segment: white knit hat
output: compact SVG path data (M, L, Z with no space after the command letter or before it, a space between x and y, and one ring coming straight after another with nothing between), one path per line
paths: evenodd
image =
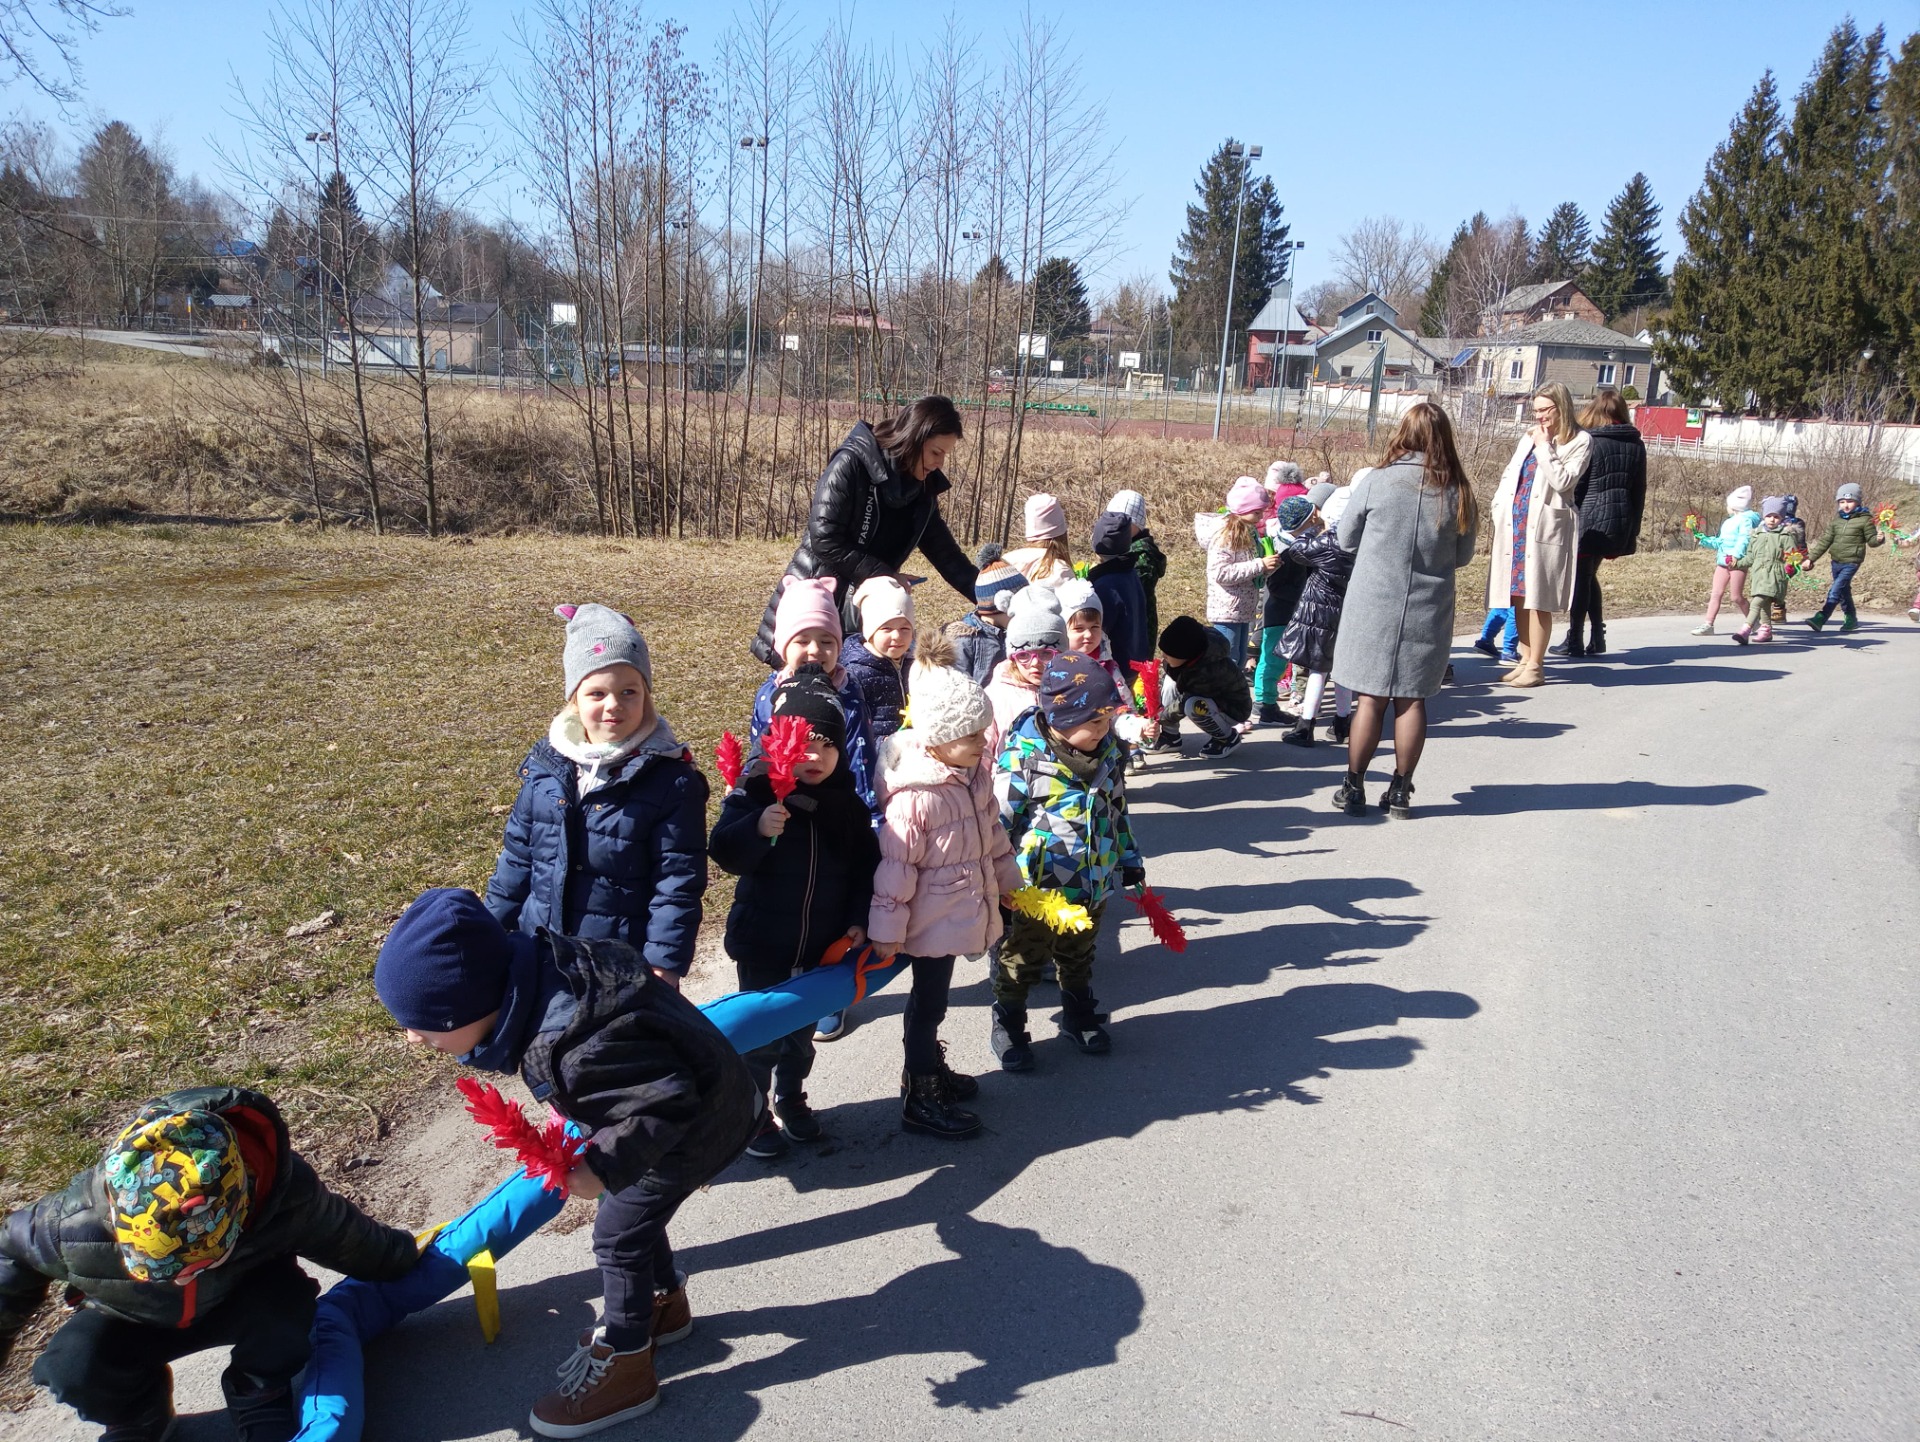
M993 716L991 704L984 690L963 673L949 667L915 663L910 682L912 732L927 746L942 745L986 730Z
M1092 610L1104 615L1104 607L1098 593L1091 582L1077 577L1060 583L1055 589L1063 616L1070 617L1083 610Z
M1143 494L1133 490L1121 490L1112 497L1106 507L1106 511L1123 513L1136 525L1145 530L1146 524L1147 505Z
M1736 515L1752 508L1753 488L1749 485L1743 485L1726 495L1726 508L1729 515Z
M862 635L870 637L877 628L891 621L904 619L911 624L914 620L914 605L910 591L893 576L871 577L854 591L852 601L859 618Z
M1028 541L1042 541L1065 536L1068 528L1064 510L1057 497L1041 491L1026 498L1024 513L1024 539Z

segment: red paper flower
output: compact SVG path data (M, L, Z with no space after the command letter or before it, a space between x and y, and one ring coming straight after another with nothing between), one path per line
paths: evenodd
M1156 660L1143 662L1135 661L1130 663L1132 669L1141 676L1142 698L1145 714L1149 721L1158 723L1161 711L1160 680L1160 663Z
M777 801L783 803L796 786L795 767L805 761L810 746L811 730L806 719L795 715L786 715L773 718L762 738L762 751L767 763L769 781Z
M555 1120L538 1129L528 1120L518 1105L505 1098L492 1084L462 1076L455 1084L467 1101L466 1110L479 1123L488 1129L493 1146L513 1152L529 1177L540 1181L545 1189L565 1195L569 1189L568 1178L586 1148L586 1139L569 1137L563 1123Z
M1141 914L1148 920L1156 940L1175 953L1182 953L1187 949L1188 941L1183 929L1158 893L1149 888L1143 888L1139 895L1128 894Z
M714 753L722 779L729 791L736 786L744 768L744 762L741 744L731 732L727 730Z

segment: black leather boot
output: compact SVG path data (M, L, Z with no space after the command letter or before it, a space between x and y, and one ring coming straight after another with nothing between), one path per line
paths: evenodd
M1101 1024L1102 1018L1097 1011L1098 1004L1089 991L1071 991L1062 988L1062 1007L1058 1023L1061 1034L1071 1040L1085 1055L1106 1055L1111 1049L1111 1037Z
M943 1080L938 1074L910 1075L908 1094L903 1104L902 1125L906 1131L949 1139L957 1139L972 1135L980 1129L981 1123L977 1115L954 1106L947 1099Z
M1025 1006L1015 1007L997 1001L993 1008L993 1020L990 1044L1004 1071L1021 1072L1032 1070L1035 1064L1027 1024L1027 1014Z
M940 1055L940 1065L937 1073L943 1084L947 1098L951 1101L968 1101L979 1094L979 1083L974 1077L954 1071L946 1062L946 1043L941 1040L938 1044ZM910 1088L910 1073L903 1068L900 1085L900 1093L903 1098L907 1096Z

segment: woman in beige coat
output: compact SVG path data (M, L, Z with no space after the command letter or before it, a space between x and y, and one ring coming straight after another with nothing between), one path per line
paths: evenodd
M1542 666L1551 637L1553 613L1569 610L1576 574L1579 511L1573 495L1590 459L1588 437L1578 427L1570 393L1562 382L1549 382L1537 391L1531 401L1534 425L1521 439L1502 476L1491 506L1493 528L1488 587L1489 608L1514 607L1522 661L1501 678L1508 684L1528 688L1543 684Z

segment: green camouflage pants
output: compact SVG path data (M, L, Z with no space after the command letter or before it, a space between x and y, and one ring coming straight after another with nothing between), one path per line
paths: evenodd
M1092 927L1081 932L1056 932L1045 923L1013 912L993 976L993 990L996 1001L1008 1006L1024 1008L1031 987L1041 980L1043 965L1053 962L1060 990L1084 993L1090 989L1094 958L1105 902L1088 909Z

